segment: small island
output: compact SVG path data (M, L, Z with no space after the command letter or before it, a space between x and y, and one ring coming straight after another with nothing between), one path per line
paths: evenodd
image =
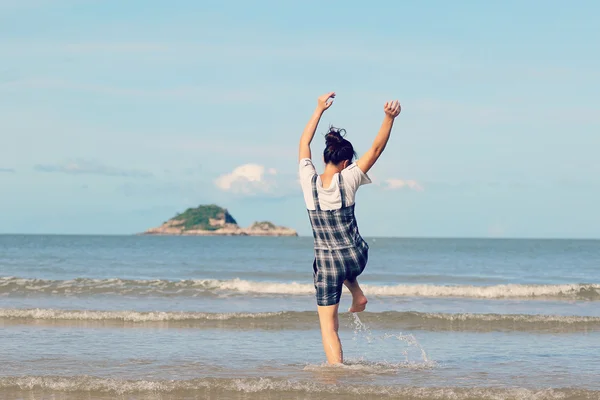
M213 204L214 205L204 205L194 208L189 208L184 212L178 214L158 227L148 229L141 235L179 235L202 236L298 236L297 232L290 228L279 226L267 221L256 222L247 228L241 228L231 214L225 209Z

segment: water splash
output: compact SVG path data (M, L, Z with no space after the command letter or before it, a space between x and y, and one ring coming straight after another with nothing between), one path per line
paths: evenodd
M350 322L354 329L353 341L357 341L362 335L369 344L373 342L373 336L370 328L361 321L357 313L350 313Z
M391 339L395 339L406 344L406 348L401 349L401 353L404 358L404 365L419 365L429 367L435 366L435 362L430 360L425 350L418 341L414 335L410 334L406 335L401 333L385 333L379 336L374 336L370 328L364 323L360 319L357 313L350 313L350 324L354 330L353 341L357 342L362 338L370 345L379 340L383 341ZM421 360L417 361L411 361L411 351L412 349L416 350L419 355ZM359 362L364 360L361 358Z
M382 338L384 340L388 339L393 338L406 343L409 347L414 346L420 353L423 362L427 364L431 363L425 351L421 345L417 340L412 334L407 335L399 334L395 334L385 333ZM404 349L403 353L405 356L407 364L410 363L408 350Z

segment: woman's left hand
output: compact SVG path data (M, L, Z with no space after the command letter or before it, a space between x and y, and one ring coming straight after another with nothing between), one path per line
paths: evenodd
M321 111L325 111L326 110L333 104L333 100L335 97L335 92L331 92L323 95L318 98L318 107Z

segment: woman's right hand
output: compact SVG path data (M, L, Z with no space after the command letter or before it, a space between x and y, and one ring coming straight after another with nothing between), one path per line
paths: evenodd
M401 106L398 100L387 102L386 102L384 106L384 110L386 115L393 119L397 117L400 114L401 110Z

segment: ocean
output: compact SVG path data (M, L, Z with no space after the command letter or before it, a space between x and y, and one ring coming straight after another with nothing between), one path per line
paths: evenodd
M351 297L346 290L341 300L340 333L346 363L342 366L326 366L322 347L312 283L312 237L203 237L2 235L0 241L0 399L424 399L600 399L600 240L421 239L369 238L370 262L359 280L369 301L366 312L355 315L347 312Z

